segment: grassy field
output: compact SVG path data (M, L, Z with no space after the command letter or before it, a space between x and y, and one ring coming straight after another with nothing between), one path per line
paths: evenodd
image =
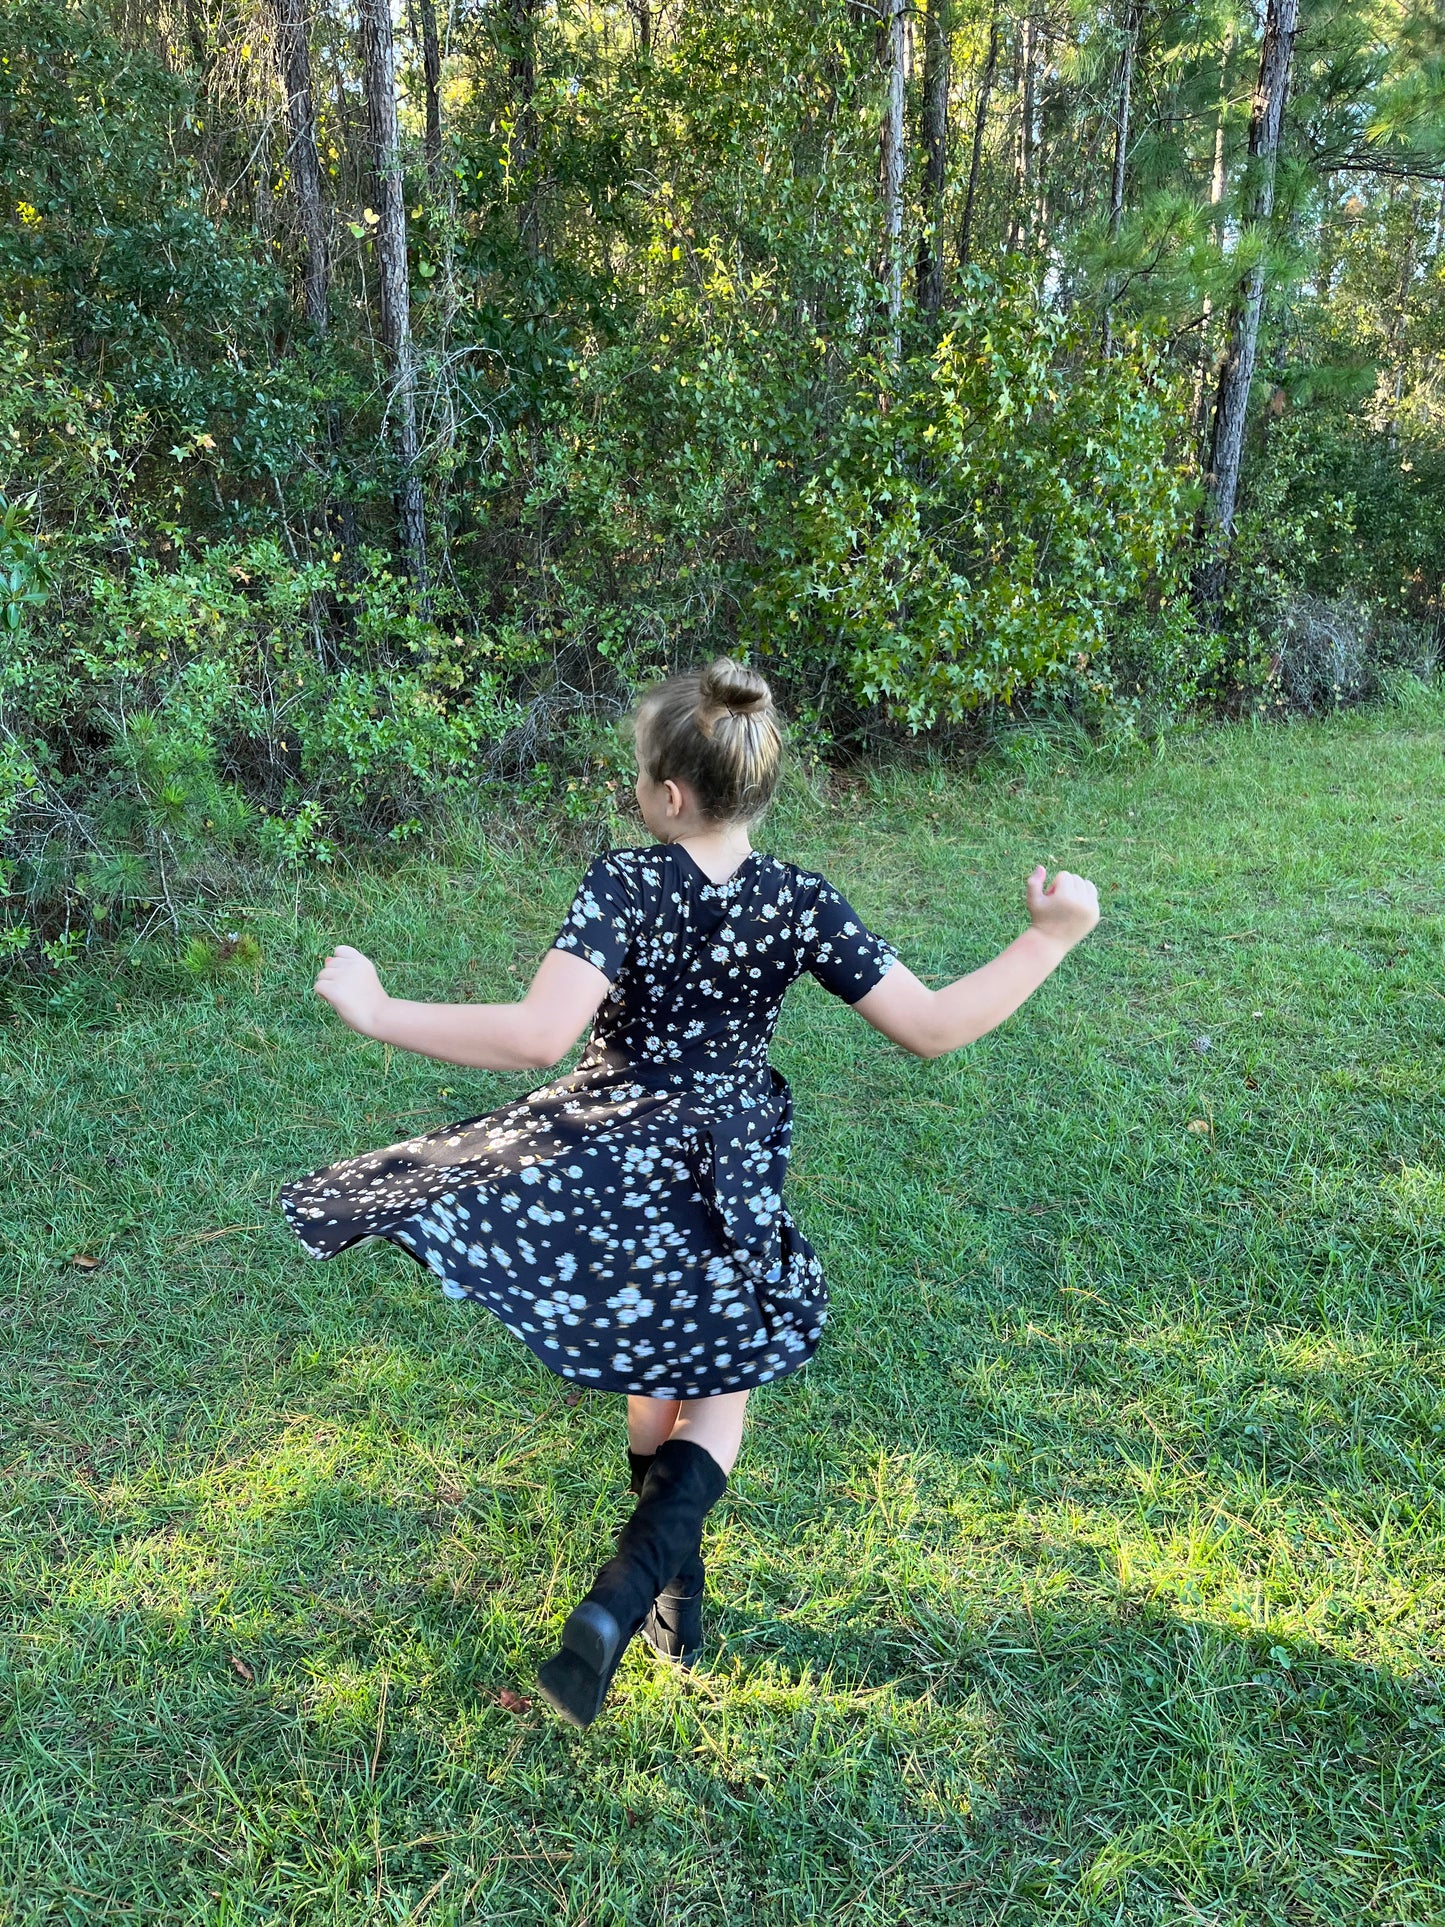
M526 975L569 899L576 861L460 839L393 876L337 871L289 906L250 906L262 961L203 981L126 968L16 1002L0 1033L0 1238L13 1315L3 1377L3 1729L0 1733L0 1919L7 1923L623 1923L994 1927L994 1923L1434 1923L1445 1920L1441 1320L1444 1189L1445 706L1417 706L1265 732L1201 735L1150 766L1058 768L1026 738L987 776L886 773L789 806L759 842L825 869L934 981L978 963L1018 927L1022 878L1037 857L1093 874L1105 905L1102 931L1006 1030L954 1060L908 1060L809 984L793 994L777 1054L799 1102L792 1203L830 1268L835 1316L816 1362L758 1397L737 1476L711 1527L715 1647L691 1680L631 1653L606 1717L582 1735L518 1701L623 1514L621 1415L599 1394L575 1402L479 1309L448 1303L390 1247L314 1265L284 1232L273 1198L291 1174L496 1103L524 1083L387 1055L340 1028L308 995L316 959L338 937L366 947L406 995L503 996Z

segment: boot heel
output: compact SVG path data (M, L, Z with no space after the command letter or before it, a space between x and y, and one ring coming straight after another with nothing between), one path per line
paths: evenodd
M605 1700L608 1681L593 1671L571 1650L564 1648L539 1669L538 1684L542 1697L570 1724L581 1729L589 1726L597 1717Z
M569 1722L582 1728L591 1724L600 1712L625 1643L620 1625L612 1613L595 1601L583 1600L572 1612L563 1626L560 1651L539 1669L538 1680L543 1697Z
M595 1673L606 1674L614 1669L623 1641L621 1628L613 1613L596 1601L584 1600L572 1611L564 1625L561 1637L561 1645L575 1654Z

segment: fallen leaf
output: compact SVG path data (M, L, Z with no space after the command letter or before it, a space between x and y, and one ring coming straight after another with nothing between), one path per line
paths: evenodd
M254 1683L254 1673L252 1668L239 1656L232 1654L229 1658L229 1663L232 1669L242 1681L249 1685Z
M501 1688L496 1695L497 1703L503 1710L514 1713L525 1713L531 1709L532 1703L530 1698L520 1695L507 1688Z
M1207 1119L1197 1118L1190 1121L1186 1127L1189 1132L1198 1135L1210 1135L1211 1127Z
M83 1253L72 1254L70 1261L72 1267L85 1271L92 1271L101 1265L102 1260L92 1255Z
M568 1388L564 1394L564 1405L569 1408L574 1408L582 1401L583 1395L582 1387L573 1386Z

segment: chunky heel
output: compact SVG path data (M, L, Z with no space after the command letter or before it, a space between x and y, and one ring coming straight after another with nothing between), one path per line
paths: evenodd
M564 1648L538 1670L538 1684L541 1694L557 1713L574 1726L585 1728L595 1720L603 1705L610 1680L602 1678L571 1650Z
M584 1599L570 1614L561 1634L561 1646L573 1653L595 1673L609 1675L614 1670L624 1644L622 1630L613 1614L598 1602Z

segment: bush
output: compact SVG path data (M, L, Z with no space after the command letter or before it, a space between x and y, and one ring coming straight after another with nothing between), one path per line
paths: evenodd
M1172 446L1170 382L1147 343L1102 362L1079 320L1050 308L1025 284L1001 285L977 274L940 343L895 371L877 361L862 365L835 438L800 488L793 514L765 538L773 562L754 601L767 651L808 661L815 681L839 660L860 702L882 704L913 730L958 719L979 706L1069 678L1096 703L1108 702L1125 682L1158 681L1162 666L1144 663L1144 648L1163 650L1176 695L1187 700L1210 658L1190 619L1181 564L1192 504L1184 470Z
M404 587L374 554L360 585L342 585L332 564L295 565L272 542L214 545L163 566L139 556L123 574L95 570L83 549L61 559L44 619L12 632L0 711L0 840L9 895L2 942L8 950L81 942L97 927L166 919L176 930L221 895L243 861L293 862L327 853L327 824L373 834L389 830L440 799L473 793L520 710L470 642L414 617ZM339 659L316 612L322 598L346 602L354 635L347 659Z

